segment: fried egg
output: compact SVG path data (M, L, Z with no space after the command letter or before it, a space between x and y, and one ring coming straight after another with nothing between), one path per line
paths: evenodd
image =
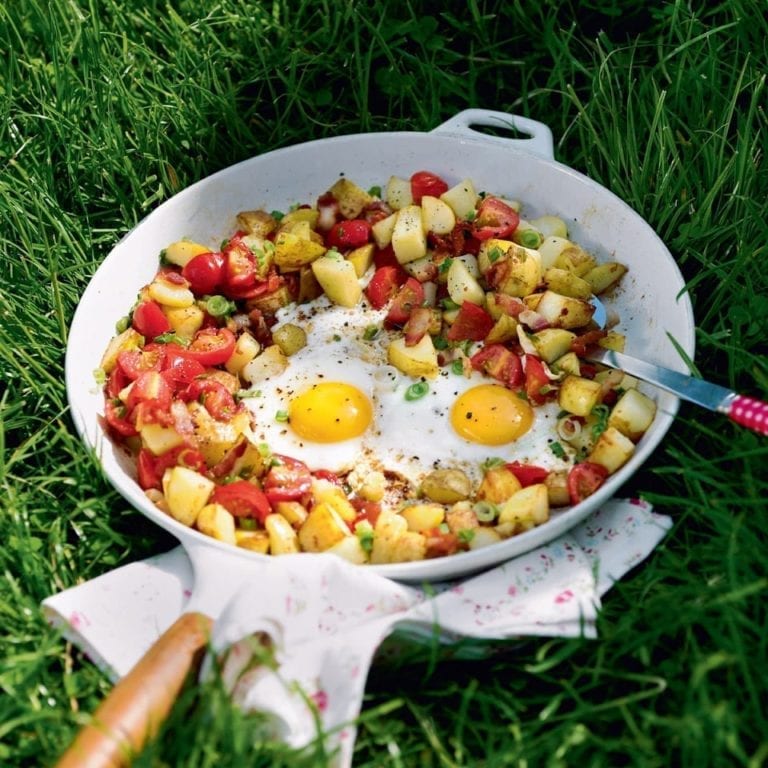
M387 363L388 334L382 330L374 340L368 339L367 329L382 326L386 310L376 311L361 304L350 309L333 305L323 296L307 304L287 307L278 313L278 323L292 323L303 327L307 335L307 344L288 358L288 366L281 374L258 384L259 396L245 400L254 416L256 437L267 444L273 453L285 454L304 461L312 470L323 469L341 473L356 469L394 472L416 486L429 471L441 468L461 468L475 483L482 479L482 463L491 458L534 463L552 470L568 466L548 449L554 435L559 409L555 402L534 408L516 393L475 371L469 375L453 373L450 367L442 368L436 378L421 382L427 393L415 399L406 396L414 380Z

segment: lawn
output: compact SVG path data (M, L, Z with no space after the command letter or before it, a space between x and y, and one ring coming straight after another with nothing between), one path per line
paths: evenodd
M163 200L214 171L267 150L311 139L358 132L431 129L465 107L482 107L524 114L551 126L557 158L605 185L636 209L663 238L685 275L697 323L695 370L710 381L768 399L768 194L766 92L768 22L764 2L685 3L593 2L375 2L302 0L190 2L186 0L13 0L0 7L0 379L0 612L3 630L0 676L0 764L21 767L52 764L109 689L108 679L45 623L39 603L50 594L174 545L172 540L135 512L111 489L78 440L68 413L62 369L70 320L87 280L120 237ZM427 663L423 659L371 671L359 726L355 766L767 766L768 760L768 639L766 545L768 441L715 415L685 404L664 443L624 490L641 495L675 522L663 544L607 595L598 623L599 639L527 639L487 661ZM323 765L320 750L298 756L266 738L259 717L237 712L216 682L187 689L159 739L135 763L142 766L236 766Z

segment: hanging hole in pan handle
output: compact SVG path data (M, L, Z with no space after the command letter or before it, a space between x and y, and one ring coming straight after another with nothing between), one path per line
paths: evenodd
M549 160L554 160L554 148L552 132L548 126L540 122L521 116L503 112L476 108L460 112L436 128L432 132L476 139L480 138L487 142L520 148Z

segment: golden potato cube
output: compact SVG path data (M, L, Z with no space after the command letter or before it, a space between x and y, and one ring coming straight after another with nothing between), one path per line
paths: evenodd
M477 257L480 274L485 275L493 264L504 256L508 250L519 246L511 240L495 238L490 238L481 242Z
M201 328L205 319L205 314L201 308L195 304L185 307L170 307L164 306L163 311L170 325L173 332L182 339L190 341Z
M276 514L269 514L265 519L264 523L265 529L269 537L269 550L272 555L292 554L300 551L300 545L298 536L293 528L282 515Z
M391 244L398 262L402 264L423 258L427 252L427 242L426 233L423 227L420 207L415 205L408 205L398 211L391 240Z
M589 416L593 408L599 403L602 392L602 388L599 382L579 376L568 375L561 383L558 396L558 402L561 408L577 416L585 417Z
M590 283L567 270L555 267L551 267L544 272L544 281L549 289L559 294L585 300L589 300L594 292Z
M454 211L445 201L433 196L424 195L421 200L421 207L423 226L426 231L441 235L452 233L456 223L456 217Z
M351 535L351 531L346 523L330 504L320 503L314 505L307 518L299 530L298 538L302 551L311 552L322 552L328 549L346 536Z
M309 208L301 207L288 212L284 215L280 221L281 226L293 224L297 222L306 222L312 230L316 229L319 216L319 210L315 208Z
M369 560L373 564L381 564L397 561L397 541L408 532L408 523L401 515L390 512L383 512L378 518L374 530L373 544Z
M598 346L607 349L619 352L623 352L625 347L626 337L621 333L613 331L609 331L606 336L598 340Z
M572 352L568 352L563 355L552 362L552 372L569 374L577 376L581 376L581 364L580 360L576 354Z
M543 269L547 270L554 267L561 253L574 244L566 237L555 235L550 235L545 237L544 241L539 245L538 249L541 259Z
M265 238L273 232L277 228L278 224L277 220L268 212L261 210L243 211L237 214L238 228L250 235L254 235L261 238Z
M357 278L362 278L373 263L374 247L373 243L368 243L349 252L346 256L346 260L353 264Z
M420 489L422 494L432 501L442 504L452 504L470 497L472 490L472 484L466 473L459 469L438 469L432 471L422 479Z
M437 353L430 335L426 333L419 342L411 346L407 346L404 337L397 337L390 344L387 351L389 363L407 375L416 378L424 377L433 378L438 375L439 369Z
M458 533L463 530L476 529L479 525L479 523L471 501L464 500L454 503L447 511L445 517L445 522L451 533Z
M476 495L478 500L483 500L495 504L502 504L523 487L513 472L503 465L489 468L485 471Z
M345 537L327 549L326 553L332 554L336 555L349 562L356 565L362 565L368 562L369 556L363 547L357 535L352 535Z
M372 235L376 244L379 249L384 249L390 244L395 225L397 218L397 213L395 212L384 218L372 225Z
M599 437L588 457L588 461L603 465L611 475L627 462L634 452L635 444L615 427L609 426Z
M305 239L289 232L282 232L275 237L274 263L284 272L291 271L297 271L302 267L310 264L327 252L325 246L309 239Z
M305 330L300 326L290 323L287 323L274 327L272 331L272 338L275 344L282 350L283 354L289 357L305 347L307 342L307 335Z
M240 372L242 378L253 385L259 382L278 375L284 371L288 364L287 358L282 351L275 343L265 348L260 354L244 365Z
M410 531L423 532L437 527L442 524L445 519L445 509L441 504L433 503L424 503L422 504L409 504L401 509L400 513L406 521Z
M567 481L568 474L567 471L550 471L544 482L547 488L550 507L560 507L570 505L570 495L568 490Z
M465 262L458 258L452 258L447 274L447 289L451 300L460 306L465 300L482 307L485 302L485 292L468 268Z
M397 211L413 204L412 190L410 180L393 175L388 179L384 193L384 197L388 205L395 211Z
M203 507L198 514L196 521L196 526L199 531L213 538L233 545L237 545L234 516L224 507L217 503L211 503Z
M123 351L128 351L141 348L144 342L144 337L132 328L127 329L111 339L102 357L100 364L100 368L107 374L111 373L116 366L118 355Z
M467 219L474 213L478 199L478 195L471 179L467 178L450 188L440 196L441 200L449 205L458 219Z
M486 344L498 343L502 343L518 337L518 321L510 315L502 314L496 320L491 330L485 338Z
M584 281L590 285L591 289L594 294L601 294L618 283L627 271L627 267L619 263L613 262L610 262L598 265L586 272L583 276Z
M590 254L578 245L572 243L562 250L557 257L553 266L567 270L575 274L580 277L582 277L597 265L597 260Z
M194 296L191 290L184 284L175 284L161 278L156 278L148 287L148 294L151 299L161 305L173 308L183 308L192 306L194 303Z
M362 288L359 282L353 263L343 259L340 255L325 255L312 262L312 269L318 282L327 296L333 303L343 307L355 307L362 297Z
M269 554L269 534L264 530L252 530L236 529L235 532L236 545L241 548L262 554Z
M212 467L221 462L240 441L250 428L250 416L245 412L238 413L230 421L220 421L213 418L204 406L196 401L188 402L186 408L192 419L195 439L198 449L202 454L208 466Z
M527 486L518 491L504 503L500 511L498 521L498 526L510 525L514 527L513 533L528 530L547 521L550 517L549 496L547 487L543 482Z
M544 238L553 237L567 238L568 234L567 225L563 219L557 216L551 215L543 215L543 216L530 220L529 224L540 232Z
M469 550L475 550L498 543L503 539L498 532L491 527L481 526L473 529L473 535L469 543Z
M184 267L194 257L203 253L208 253L212 251L210 247L188 240L181 240L170 244L163 251L165 260L180 267Z
M306 520L309 513L304 505L297 501L279 501L274 504L274 509L275 513L282 515L290 525L296 528L300 527Z
M297 303L303 303L308 302L313 300L321 295L323 291L314 274L310 266L300 268L299 273L299 281Z
M147 423L142 425L140 433L142 445L150 451L153 455L157 456L173 449L184 443L185 439L177 430L170 426L165 426L158 423Z
M162 486L169 513L175 519L185 525L193 526L199 513L207 503L215 485L212 481L194 470L181 466L173 466L164 472L162 480Z
M655 417L656 411L656 402L635 388L630 388L623 393L616 403L609 416L608 425L617 429L635 443L644 434L651 425Z
M228 372L234 375L239 375L246 364L250 362L258 355L261 350L261 345L250 332L244 331L238 336L233 353L225 363L225 367Z
M312 497L315 504L326 504L330 507L347 523L351 523L357 518L357 512L347 497L343 489L334 483L327 480L317 478L313 480L311 490Z
M525 297L533 293L542 281L541 259L537 251L525 248L512 242L510 247L499 256L492 248L488 249L485 255L490 261L490 266L485 274L491 288L509 296L520 297ZM485 243L494 242L490 240Z
M561 328L547 328L534 333L529 337L535 348L539 357L547 363L551 363L569 352L573 341L577 337L574 333Z
M373 199L371 195L353 182L346 178L341 178L331 187L329 191L335 198L338 201L341 214L347 219L353 219L357 218L365 207L371 203Z
M595 311L595 307L589 302L584 300L562 295L547 289L541 296L535 310L546 319L552 327L569 329L574 328L581 328L589 323Z

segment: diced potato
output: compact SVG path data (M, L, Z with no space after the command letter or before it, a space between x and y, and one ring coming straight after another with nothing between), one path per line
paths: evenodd
M142 425L140 432L143 447L149 450L153 455L157 456L167 452L175 448L184 443L185 437L171 426L167 426L157 423L147 423Z
M558 359L570 351L572 342L576 338L576 334L567 330L560 328L547 328L534 333L529 337L535 348L540 358L549 364Z
M538 250L540 254L543 269L547 270L554 267L561 253L574 244L565 237L559 236L547 236L539 246Z
M634 452L635 446L631 440L614 427L609 426L599 437L588 457L588 461L603 465L611 475L627 462Z
M187 409L192 419L194 427L194 434L198 449L203 455L208 466L212 467L221 462L240 441L250 428L249 415L245 412L238 413L230 421L218 421L211 416L205 407L195 400L187 404Z
M486 337L485 341L487 344L498 343L502 343L517 338L518 321L510 315L502 314L496 320L493 327Z
M284 517L289 524L295 528L299 528L306 521L308 514L306 507L298 501L279 501L274 504L274 511Z
M252 385L269 378L278 375L288 366L288 360L278 345L272 344L266 348L252 360L243 366L240 373L241 377Z
M630 388L623 393L616 403L609 416L608 425L615 428L631 440L635 442L646 432L653 422L656 412L656 402L635 388Z
M196 520L196 526L199 531L220 541L234 545L237 545L234 516L224 507L216 502L205 506L200 511Z
M280 224L277 235L284 233L292 234L302 240L309 240L322 243L323 241L322 236L315 232L310 225L309 221L300 219L295 219L287 221L284 219Z
M181 240L170 244L164 250L164 256L167 261L178 266L183 267L194 257L203 253L209 253L212 249L204 245L188 240Z
M602 388L599 382L579 376L567 375L561 383L558 395L558 403L562 409L577 416L587 417L600 400Z
M582 277L597 265L597 260L590 254L581 247L573 243L571 243L558 254L553 266L567 270L575 274L580 277Z
M623 352L625 347L626 337L621 333L613 331L609 331L604 338L598 340L598 346L607 349L619 352Z
M264 470L265 458L259 446L252 441L247 433L242 437L238 441L232 450L232 455L227 454L224 460L226 464L228 459L233 458L231 475L245 478L261 476Z
M238 547L262 554L268 554L269 550L269 534L264 530L251 530L235 529L236 544Z
M580 360L576 354L572 352L568 352L553 361L551 368L556 373L563 373L577 376L581 376L581 364Z
M372 225L372 235L378 248L382 249L387 247L390 243L397 218L397 213L395 212L384 218Z
M413 205L413 200L410 180L395 176L391 176L388 180L385 190L384 197L389 206L396 211L409 206Z
M269 315L273 315L280 309L290 304L293 300L289 287L286 285L280 285L274 290L268 293L246 300L246 307L248 311L255 309L259 309L262 313Z
M535 310L546 319L553 327L570 329L583 327L589 323L596 308L590 303L584 300L562 295L547 289L541 296Z
M239 391L241 387L239 378L225 370L215 369L217 368L209 369L205 372L204 376L206 380L213 380L221 384L233 395Z
M421 504L414 504L408 505L401 509L400 513L407 523L409 531L423 532L437 527L442 524L445 518L445 509L441 504L433 503L425 503Z
M326 251L325 245L303 238L288 232L281 232L275 240L274 262L283 272L290 271L297 271L302 267L310 264L323 255Z
M447 511L445 517L445 522L452 533L458 533L459 531L475 529L480 526L471 501L460 501L453 504Z
M277 228L278 224L277 220L268 212L261 210L243 211L237 214L237 220L239 229L250 235L255 235L261 238L265 238Z
M291 224L298 222L307 222L311 230L316 229L319 216L319 210L315 208L300 207L286 213L280 221L280 226Z
M173 466L164 472L162 480L163 491L169 512L173 518L185 525L193 526L199 513L207 503L214 489L215 485L212 481L194 470L181 466Z
M540 232L545 238L555 236L555 237L566 238L568 237L567 225L563 219L557 216L551 215L543 215L543 216L530 220L529 224Z
M320 296L323 291L315 276L311 266L300 268L299 273L298 303L303 303L311 301Z
M472 484L466 473L458 469L439 469L431 471L422 481L420 490L422 494L432 501L442 504L451 504L469 498L472 492Z
M267 275L274 262L275 250L274 243L263 238L255 234L247 234L242 237L243 243L250 249L255 261L256 273L259 278L264 279Z
M372 196L353 182L346 178L341 178L331 187L329 191L338 201L341 214L347 219L353 219L357 218L365 207L370 204L373 200Z
M524 307L520 298L508 296L500 293L488 292L486 295L486 309L494 320L498 320L501 316L506 315L515 318Z
M432 281L436 276L437 268L431 257L428 255L424 257L401 265L407 273L423 284L425 291L429 281Z
M473 529L474 534L469 543L469 549L474 550L500 542L502 539L498 532L491 528L484 526Z
M380 564L411 561L424 559L426 552L426 539L422 534L408 530L407 522L401 515L392 513L379 515L374 531L374 537L370 560L371 564Z
M326 550L327 553L334 554L351 563L357 565L362 565L368 562L368 555L356 534L345 537Z
M191 306L194 302L194 295L185 282L180 284L173 283L160 277L156 277L148 287L148 293L150 298L160 304L169 307L181 308Z
M500 511L498 521L498 526L510 525L514 527L513 533L528 530L547 521L550 513L548 490L544 482L527 486L518 491L504 503Z
M456 217L452 208L444 201L433 196L423 195L421 201L421 207L424 230L440 235L448 234L453 231L456 223Z
M164 307L163 310L167 318L173 332L181 338L190 341L201 327L205 319L205 314L201 308L194 303L190 306L184 307Z
M386 478L383 472L377 471L353 470L347 477L347 481L357 496L368 501L381 501L384 497L386 490Z
M348 499L343 489L328 480L316 479L312 483L311 493L315 505L325 504L332 508L346 523L351 523L357 518L357 512Z
M589 284L594 294L601 294L618 283L627 271L627 267L622 264L614 262L609 262L595 266L583 275L583 280Z
M579 277L573 273L556 267L552 267L544 272L544 281L549 289L559 294L589 301L592 296L593 292L591 284L584 279Z
M482 275L485 275L493 264L504 256L505 253L511 248L519 246L511 240L494 238L490 238L481 243L477 258L479 269Z
M234 375L239 375L242 371L245 365L249 363L258 355L261 350L261 345L249 332L245 331L240 334L237 340L232 354L225 364L226 370Z
M441 200L449 205L458 219L466 219L474 213L478 198L478 195L471 180L468 177L452 187L440 196Z
M536 290L542 280L541 261L537 251L523 247L513 243L504 251L500 245L487 247L489 243L504 243L505 241L491 239L485 242L485 251L482 246L479 256L480 267L482 272L486 259L490 265L486 274L490 287L499 292L510 296L521 297L527 296Z
M353 307L357 305L362 295L362 288L360 284L353 264L339 256L326 255L312 262L312 268L318 282L329 299L335 304L345 307Z
M437 353L430 335L426 333L419 342L412 346L407 346L404 337L397 337L390 344L387 351L389 363L407 375L416 378L422 377L433 378L437 376L439 369Z
M353 264L357 277L362 278L373 263L374 247L373 243L368 243L353 250L346 255L346 260Z
M483 500L495 504L502 504L521 489L522 485L514 473L503 465L488 468L484 474L476 495L478 500Z
M114 369L117 363L117 357L123 351L128 351L140 348L144 342L144 337L132 328L127 329L111 339L102 357L100 364L100 368L107 374L111 373Z
M485 292L476 279L471 273L465 262L458 258L453 258L447 273L447 287L450 298L457 304L461 305L465 301L482 306L485 302Z
M289 357L297 352L306 346L307 340L306 331L300 326L290 323L285 323L272 329L272 338L275 344L280 348L284 355Z
M567 484L568 473L565 471L552 471L547 476L544 482L547 488L550 507L558 507L570 505L570 497Z
M415 205L408 205L398 211L391 240L391 244L398 262L402 264L423 258L427 252L427 244L426 233L423 227L420 207Z
M332 506L326 503L320 503L314 505L306 520L299 530L298 538L302 551L311 552L322 552L328 549L345 537L351 535L349 527Z
M299 540L295 531L285 518L278 514L269 514L264 521L264 525L269 538L269 548L272 555L292 554L300 551Z

